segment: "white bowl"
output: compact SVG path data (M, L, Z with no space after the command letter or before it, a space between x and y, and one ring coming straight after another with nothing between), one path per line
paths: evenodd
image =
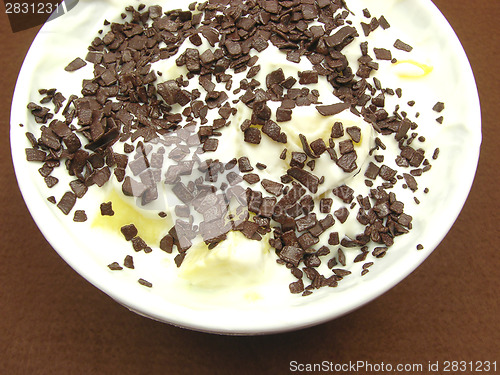
M67 185L61 182L49 191L36 170L39 166L26 161L24 148L29 147L24 133L37 127L25 108L29 101L39 100L37 89L56 87L66 95L70 95L71 83L60 79L63 67L77 56L85 57L86 48L105 19L119 19L121 1L82 0L71 12L45 25L38 34L26 57L18 79L12 103L11 130L12 157L20 189L30 212L44 236L67 263L92 284L129 309L150 318L195 330L225 334L263 334L293 330L319 324L343 315L369 302L390 289L411 273L435 249L454 223L468 195L476 170L481 140L479 99L470 65L459 41L444 17L429 0L392 0L384 2L365 0L357 6L365 5L376 15L384 14L394 30L400 30L405 41L426 52L429 60L435 63L432 78L421 82L408 80L400 85L409 101L414 92L418 105L427 109L418 122L432 122L428 143L440 148L440 156L420 185L430 189L419 205L408 205L414 218L413 229L409 234L399 237L383 259L377 260L366 276L359 276L359 269L335 288L322 288L309 297L289 295L287 284L276 286L281 295L273 300L238 302L225 291L204 292L199 290L187 295L176 293L177 282L165 274L168 267L163 268L162 251L156 251L133 271L115 272L109 270L107 264L124 256L123 247L129 245L108 234L91 227L90 223L75 223L45 199L50 195L61 196ZM91 216L95 212L96 199L103 199L105 191L88 194L79 202ZM446 102L445 124L439 125L434 120L438 115L430 109L439 100ZM156 286L148 289L136 282L142 275ZM163 9L179 7L177 3L163 1ZM416 250L416 244L424 244L424 250Z

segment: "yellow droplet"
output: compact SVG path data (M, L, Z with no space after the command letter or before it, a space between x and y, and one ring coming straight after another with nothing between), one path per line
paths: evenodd
M113 189L104 200L106 202L112 201L112 208L114 212L114 216L103 216L98 214L93 221L91 226L111 231L121 236L120 228L125 225L134 224L138 230L138 235L150 246L158 246L161 239L173 225L171 217L167 214L167 218L162 218L154 213L147 213L140 209L132 202L120 193Z
M254 291L250 291L245 294L245 299L252 302L255 301L262 299L262 296L258 293Z
M402 60L395 63L394 62L394 66L399 66L399 67L396 73L399 77L404 78L420 78L424 77L428 75L432 72L434 68L432 66L428 65L412 60Z

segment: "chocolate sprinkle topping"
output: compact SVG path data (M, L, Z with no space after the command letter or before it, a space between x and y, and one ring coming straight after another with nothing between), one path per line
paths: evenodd
M124 268L120 266L119 263L115 262L114 262L110 264L109 263L108 268L113 271L119 270L121 270Z
M312 174L302 169L295 167L290 168L286 171L288 175L294 178L311 191L313 194L317 192L319 183L319 178Z
M403 42L399 39L398 38L394 44L394 47L397 49L407 52L410 52L414 49L411 46Z
M104 23L110 27L90 44L85 60L78 58L66 66L65 71L76 71L91 62L94 76L82 81L81 96L71 95L68 100L55 89L42 89L40 104L32 102L26 107L40 126L38 139L33 133L27 133L26 160L42 164L37 168L50 188L59 181L51 173L61 164L72 177L71 188L56 204L66 216L93 185L101 187L114 177L121 184L122 192L144 206L161 196L157 184L164 184L174 194L176 223L160 241L159 248L170 254L176 252L174 262L180 267L195 238L200 234L209 250L215 248L231 230L237 230L250 240L260 241L269 233L269 243L276 251L279 263L287 266L297 280L289 285L291 293L306 295L323 286L335 287L340 280L352 272L345 269L333 269L338 262L346 268L346 256L340 247L327 264L333 275L320 275L322 258L332 251L319 240L325 236L329 245L362 249L353 262L365 262L370 244L376 245L371 255L382 258L396 237L411 230L412 220L394 194L385 190L402 183L413 191L417 190L416 178L431 168L423 150L411 147L413 140L425 141L415 131L418 127L398 105L394 111L385 106L389 95L403 96L401 89L384 88L375 76L371 84L367 81L379 65L370 54L368 42L360 43L359 69L354 72L342 50L360 35L348 17L350 13L344 1L272 1L257 2L216 1L190 5L188 10L163 11L161 6L126 7L123 20L130 14L133 22ZM361 127L349 126L345 130L350 139L337 140L345 136L343 123L333 120L330 139L307 139L303 133L299 135L303 152L291 151L287 173L277 181L258 173L267 167L259 161L258 149L251 157L257 172L246 155L228 162L206 158L223 146L225 127L239 126L241 140L260 148L263 133L272 141L287 145L287 122L292 121L294 108L313 105L321 116L334 116L348 109L372 126L377 135L373 152L387 149L380 137L392 135L401 150L395 165L409 173L401 173L383 164L383 155L374 155L374 161L363 167L367 186L372 187L369 194L355 196L354 190L346 185L330 187L331 191L319 191L326 177L314 175L323 161L334 163L347 174L358 170L358 156L355 145L362 140ZM289 62L311 62L311 67L287 78L282 68L263 73L257 52L264 52L271 44L280 50ZM184 68L187 74L156 82L163 73L151 70L152 63L175 56L175 65ZM351 212L365 229L359 235L339 239L339 232L330 232L336 221L345 223ZM136 251L152 252L133 224L122 226L121 233ZM386 29L391 26L384 17L374 18L366 8L362 13L369 21L360 23L366 37L379 27ZM313 85L327 79L339 103L324 104ZM389 49L373 48L375 59L395 62ZM235 120L240 103L249 109L250 117L240 120ZM100 205L101 215L114 215L111 201ZM397 38L393 48L409 52L413 48ZM84 210L75 210L73 221L87 220ZM197 48L188 48L177 54L186 39ZM134 268L132 256L126 256L124 267ZM236 212L228 212L228 202L237 202ZM437 112L444 110L444 104L439 102L432 108ZM335 196L347 206L334 208ZM111 269L122 269L118 262L107 265ZM142 278L138 282L149 288L153 285ZM66 104L58 120L52 118L62 107ZM286 161L288 152L285 148L279 158ZM235 73L243 73L245 78L237 82ZM42 105L54 103L54 112ZM370 262L364 264L362 274L367 273ZM200 88L191 88L193 78Z
M75 210L73 220L75 222L83 222L87 221L87 216L84 210Z
M102 216L113 216L114 214L114 212L112 208L112 202L105 202L100 205L100 211Z
M65 70L69 72L75 71L87 65L87 63L83 60L81 58L77 57L70 63L65 67Z
M350 105L346 103L339 103L335 104L327 105L322 105L316 106L316 108L321 115L326 116L332 116L340 113L350 107Z
M129 241L136 236L137 236L138 232L138 231L134 224L130 224L121 227L121 232L124 236L127 241Z
M58 205L56 206L67 216L74 206L76 202L76 196L74 193L70 192L66 192L59 201Z
M146 287L150 288L152 287L152 283L151 283L144 279L141 278L138 280L139 284L140 284Z
M440 102L438 102L434 105L433 110L437 112L441 112L443 111L445 107L444 108L444 103Z
M136 268L134 266L133 257L129 255L127 255L124 260L124 267L131 269L132 269Z
M383 48L374 48L374 52L377 59L380 60L392 60L392 55L391 51Z

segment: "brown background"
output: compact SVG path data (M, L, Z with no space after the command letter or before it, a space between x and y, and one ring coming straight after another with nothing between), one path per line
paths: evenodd
M498 107L499 103L499 53L498 18L500 14L500 0L434 0L459 36L470 59L478 85L482 105L483 145L477 176L468 200L454 227L438 248L413 274L377 300L344 317L316 327L291 333L259 337L226 337L187 331L149 320L131 313L92 286L66 265L41 235L28 213L18 189L12 169L8 139L10 103L18 71L37 29L32 29L12 34L3 8L0 15L0 122L1 140L0 211L0 374L167 374L279 374L288 372L290 361L307 362L332 361L338 363L361 360L377 363L426 363L439 360L497 360L500 368L499 279L499 193Z

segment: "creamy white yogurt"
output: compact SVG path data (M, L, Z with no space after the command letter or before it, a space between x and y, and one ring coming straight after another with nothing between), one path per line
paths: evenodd
M154 290L168 298L173 296L183 303L192 305L208 303L218 306L234 301L245 304L262 301L278 303L282 300L292 298L288 293L288 283L294 280L286 268L275 264L276 258L264 241L258 242L236 239L239 233L231 233L235 240L222 243L217 251L210 251L196 243L180 269L173 264L172 256L156 249L150 254L133 254L137 268L112 275L125 280L143 277L154 283ZM415 48L411 53L391 49L394 57L401 61L411 61L397 65L382 60L376 75L385 87L403 87L403 100L386 96L387 108L393 108L396 102L413 117L417 111L421 111L418 133L426 137L426 143L415 141L417 146L425 149L427 158L439 142L441 135L449 132L450 127L438 127L434 120L437 115L429 111L435 102L443 99L443 92L429 91L429 87L445 69L439 61L432 58L439 47L429 42L431 36L404 35L404 26L390 16L398 11L399 1L378 2L365 0L348 4L355 15L350 17L361 36L344 50L354 71L358 68L356 60L360 55L359 42L368 39L371 56L373 46L390 48L398 37ZM354 189L356 194L366 195L368 191L364 184L363 170L370 158L367 153L373 145L374 131L363 120L347 111L331 118L320 116L313 106L293 109L292 122L279 124L289 136L288 145L277 144L264 135L259 147L242 142L242 133L238 127L242 120L249 117L250 110L242 104L237 104L238 113L231 118L231 126L223 129L218 150L203 156L227 161L234 157L248 156L252 163L263 162L269 167L261 173L262 177L277 180L287 170L287 161L279 160L279 155L285 146L290 151L301 151L296 136L299 132L307 136L310 142L320 137L326 140L333 121L342 121L345 127L351 124L362 128L362 142L355 147L358 154L358 170L350 174L344 173L325 154L316 161L315 175L325 175L325 181L317 195L328 193L334 200L333 210L346 205L330 193L331 189L345 183ZM92 68L88 66L74 73L64 72L63 67L76 56L84 57L86 48L105 19L119 22L124 4L120 1L80 1L78 19L68 17L66 32L52 35L50 45L44 45L44 51L51 59L40 59L33 70L45 73L33 76L30 90L26 90L26 102L39 100L38 88L55 86L67 97L72 93L80 93L82 79L92 77ZM112 190L119 190L119 184L114 180L103 189L92 189L74 208L86 208L90 218L87 224L64 224L82 234L88 252L103 266L121 258L131 250L119 233L93 228L90 224L98 214L96 206L107 198ZM263 67L258 78L262 83L266 74L280 66L286 75L297 78L297 72L310 69L307 60L303 58L300 66L290 63L271 44L264 54L260 54L258 63ZM363 37L359 22L363 20L361 10L367 6L375 17L384 14L393 27L387 30L378 29L367 38ZM337 222L331 231L338 231L341 239L344 235L351 237L359 233L363 227L355 220L354 209L344 225ZM410 191L398 187L394 189L410 214L416 218L415 227L419 224L422 210L417 209ZM153 70L163 72L162 79L175 78L183 70L175 66L174 58L154 64ZM338 102L327 83L321 82L316 87L320 92L320 99L325 105ZM398 151L396 141L384 138L387 148L384 163L395 169L394 159ZM43 191L43 195L59 195L66 190L62 182L68 178L59 170L60 185L49 191ZM173 215L160 199L152 209L137 207L137 211L153 217L152 211L162 209ZM423 186L436 186L432 171L418 181ZM419 75L419 64L433 69L426 74ZM95 251L95 244L106 244L107 252ZM164 2L164 9L180 7L178 3ZM416 107L405 106L406 100L417 100ZM443 115L451 117L451 125L457 121L446 109ZM356 255L347 250L348 262ZM63 16L58 22L66 27ZM326 239L324 234L320 243L325 244ZM204 292L208 286L212 293ZM155 3L147 0L146 5ZM166 223L165 232L169 229Z

